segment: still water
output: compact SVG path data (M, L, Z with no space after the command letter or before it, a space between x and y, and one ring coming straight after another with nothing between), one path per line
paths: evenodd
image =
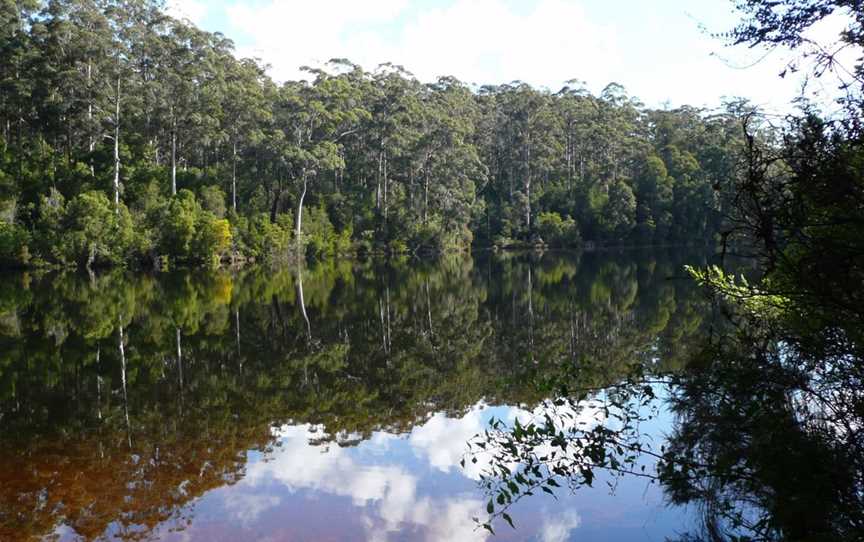
M146 275L119 272L91 275L6 275L0 283L0 540L538 540L665 540L695 528L696 512L668 504L661 487L644 478L599 476L593 486L520 500L509 510L516 528L496 522L494 537L474 521L486 521L488 496L479 482L489 462L471 460L466 444L484 431L493 417L508 423L540 414L551 392L546 377L564 367L590 360L592 369L582 382L597 395L641 365L647 374L675 373L685 364L690 348L704 332L707 315L701 294L683 274L683 264L703 264L704 256L672 251L573 254L453 256L431 261L333 261L298 269L186 272ZM661 406L639 430L659 446L674 420Z

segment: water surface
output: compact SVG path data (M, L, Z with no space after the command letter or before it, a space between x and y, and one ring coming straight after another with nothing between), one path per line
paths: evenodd
M680 251L446 257L435 261L334 261L298 269L192 272L140 275L118 272L90 275L8 275L0 285L0 539L257 540L665 540L694 527L693 511L668 505L660 488L644 479L600 477L591 488L522 500L510 511L517 528L496 524L496 537L476 525L486 518L487 495L477 483L488 462L466 462L466 445L493 417L510 422L539 413L551 392L549 377L568 367L582 366L581 385L598 395L640 366L650 375L679 371L705 328L706 314L701 294L683 276L682 265L703 263L704 258ZM660 443L673 420L661 410L641 429Z

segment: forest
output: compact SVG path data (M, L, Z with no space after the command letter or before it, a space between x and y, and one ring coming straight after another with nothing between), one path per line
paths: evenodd
M214 265L222 261L277 261L295 257L367 253L439 252L484 247L705 244L715 241L727 208L717 188L735 174L745 142L740 117L753 109L745 100L730 100L711 111L689 107L649 109L614 82L595 96L576 78L557 92L519 82L474 87L447 76L423 84L403 67L386 63L369 72L345 59L330 60L326 70L307 68L308 81L275 82L257 59L237 59L231 40L167 15L161 0L26 0L0 5L0 266L117 266Z

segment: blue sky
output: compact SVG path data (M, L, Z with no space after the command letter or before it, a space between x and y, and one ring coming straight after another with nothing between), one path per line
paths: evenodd
M801 81L776 76L791 56L784 50L767 51L728 47L706 33L728 31L737 19L730 0L402 0L169 0L170 11L210 31L219 31L236 42L238 55L258 57L271 66L271 75L278 80L298 78L300 65L319 65L332 57L345 57L370 69L385 61L400 64L426 82L440 75L452 75L467 83L496 84L519 80L556 90L568 79L584 80L591 91L598 92L609 82L618 82L649 106L718 105L722 97L744 96L768 108L781 109L799 92ZM839 17L815 28L812 37L825 44L844 24ZM834 87L829 80L810 85L813 90L828 92Z

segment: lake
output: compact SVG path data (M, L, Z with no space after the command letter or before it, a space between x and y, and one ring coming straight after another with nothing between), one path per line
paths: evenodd
M237 271L182 271L152 275L128 273L3 275L0 285L0 540L127 540L664 540L699 528L699 514L690 507L670 506L661 486L646 478L598 473L593 485L520 499L508 509L516 528L496 519L493 535L478 525L487 519L489 458L468 448L495 418L509 425L544 416L564 370L579 367L581 418L599 412L604 390L637 373L649 377L680 372L711 319L702 295L683 270L684 264L705 264L708 256L681 249L560 254L480 254L389 261L329 261L295 269L250 268ZM663 405L663 390L659 387L638 430L658 448L674 424L674 417Z

